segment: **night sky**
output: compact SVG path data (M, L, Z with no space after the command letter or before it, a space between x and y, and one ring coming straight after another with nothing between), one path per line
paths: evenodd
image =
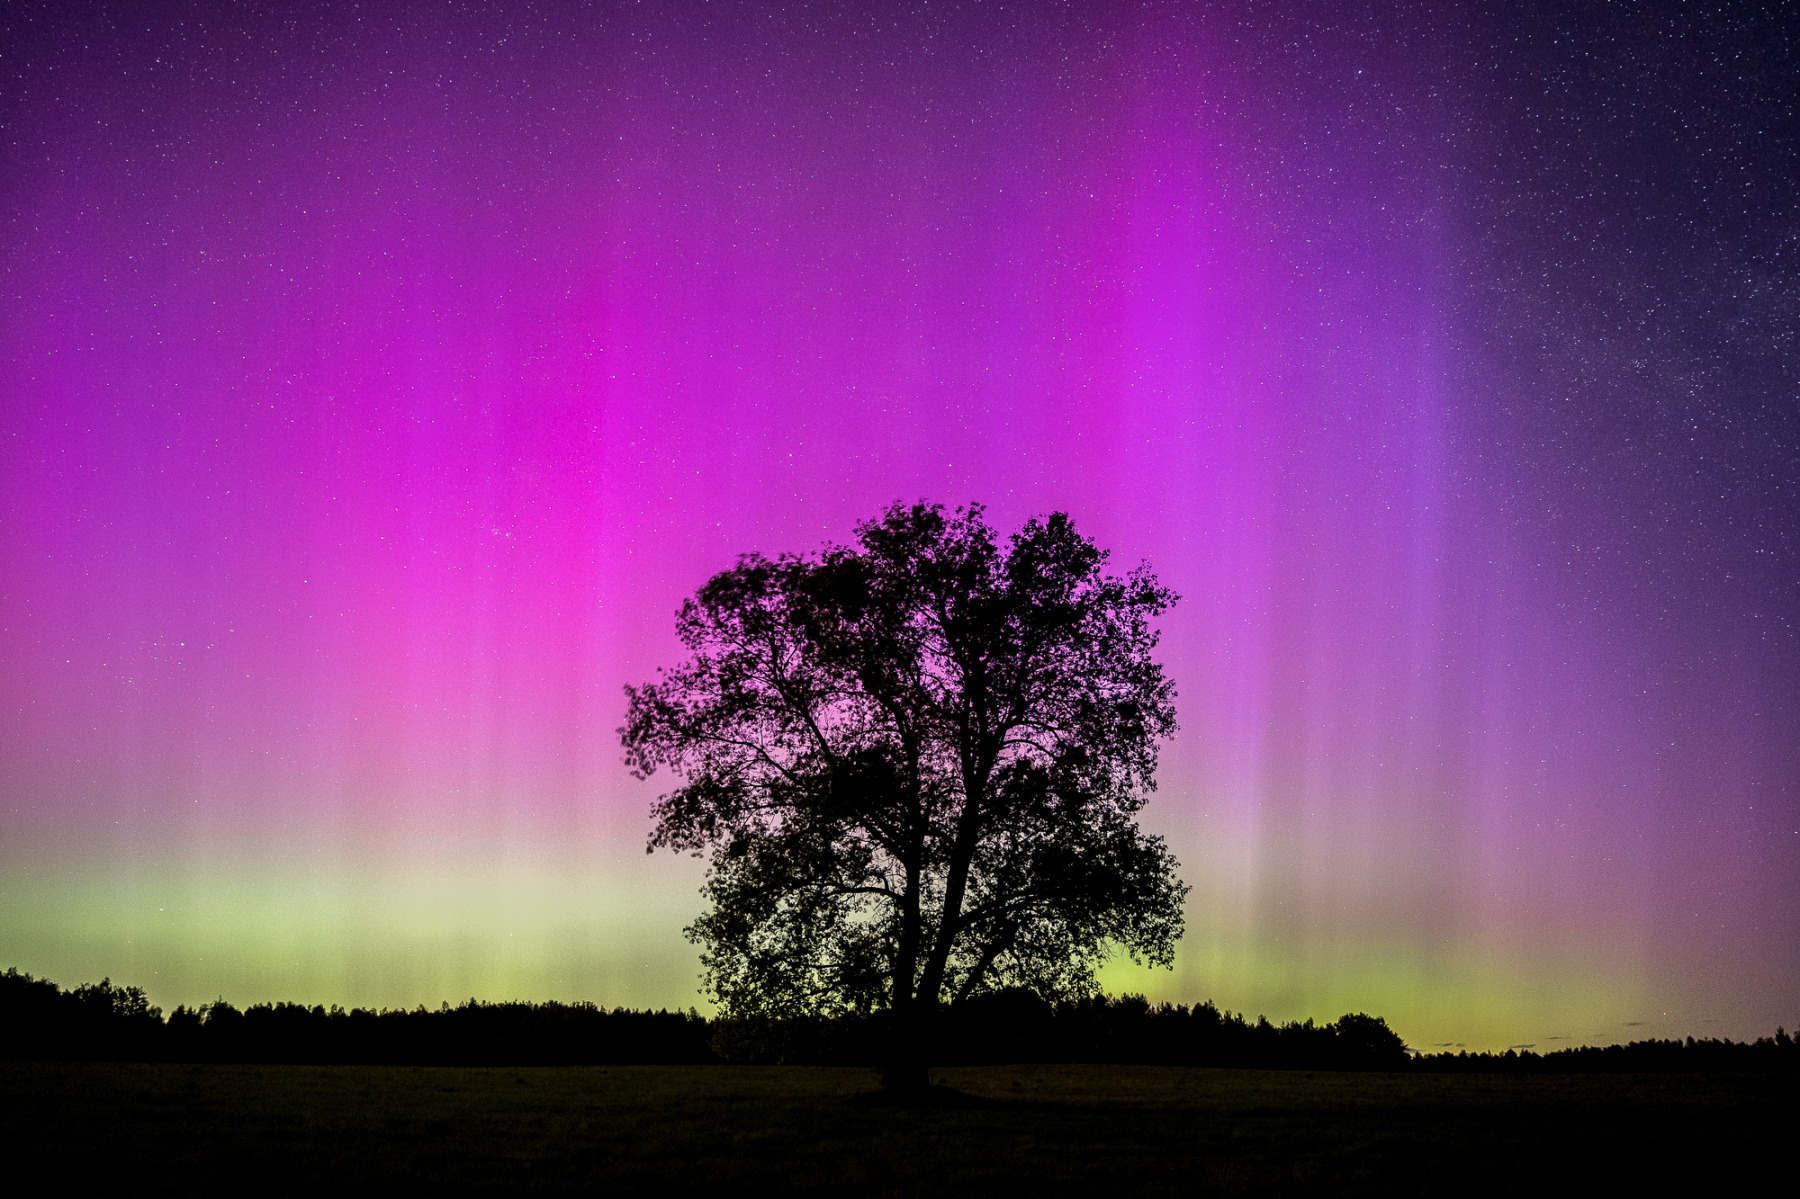
M983 501L1000 528L1064 509L1125 568L1146 559L1184 599L1162 625L1182 723L1144 823L1169 838L1194 889L1174 971L1108 970L1108 988L1289 1018L1381 1013L1413 1046L1601 1043L1652 1036L1761 1036L1800 1019L1800 39L1783 6L1216 4L756 4L60 5L17 0L0 19L0 961L70 984L112 975L166 1006L214 999L404 1006L473 997L697 1004L698 861L643 852L656 787L621 765L622 688L679 659L672 617L682 598L744 551L814 550L896 500Z

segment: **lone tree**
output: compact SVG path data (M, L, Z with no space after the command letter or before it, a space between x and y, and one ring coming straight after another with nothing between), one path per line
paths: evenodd
M1095 966L1116 946L1136 960L1167 966L1182 930L1185 886L1162 839L1140 832L1134 819L1154 785L1157 743L1175 731L1174 688L1150 654L1158 639L1149 622L1176 601L1144 565L1122 578L1101 573L1106 557L1060 513L1030 521L1003 546L977 504L948 514L941 505L897 505L857 528L857 545L828 547L814 556L744 556L682 605L676 629L692 658L646 686L627 689L626 760L640 778L668 765L685 783L657 800L649 847L710 854L705 912L686 932L702 948L705 986L730 1017L887 1013L893 1031L883 1085L902 1090L925 1086L929 1034L938 1005L1006 987L1026 987L1048 998L1095 992Z

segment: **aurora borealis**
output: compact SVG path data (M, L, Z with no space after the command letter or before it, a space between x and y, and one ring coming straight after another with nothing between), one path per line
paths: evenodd
M1646 5L1573 19L1496 6L1105 4L754 5L689 3L568 5L12 6L0 21L0 686L0 967L140 983L165 1007L214 998L403 1006L475 997L695 1004L699 862L642 852L655 787L621 765L622 688L675 661L674 608L740 552L814 549L895 500L982 501L999 528L1059 508L1126 567L1146 558L1184 599L1162 626L1182 722L1144 822L1169 837L1194 891L1175 970L1110 974L1108 986L1290 1019L1379 1012L1414 1046L1602 1043L1646 1036L1757 1036L1800 1019L1800 389L1794 39L1773 12Z

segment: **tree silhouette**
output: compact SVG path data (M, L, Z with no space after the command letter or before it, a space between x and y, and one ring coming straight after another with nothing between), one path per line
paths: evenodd
M651 684L627 689L626 761L641 778L667 765L684 783L657 801L649 847L711 854L704 893L711 907L686 931L702 949L705 986L730 1018L884 1012L892 1027L884 1085L904 1091L925 1086L929 1034L940 1004L1011 986L1052 998L1095 993L1094 967L1116 946L1136 960L1167 966L1182 928L1183 885L1162 839L1141 833L1134 819L1154 785L1157 743L1175 731L1174 688L1150 656L1158 636L1148 623L1176 601L1144 565L1122 578L1101 573L1106 557L1060 513L1030 521L1002 547L978 504L948 514L941 505L897 505L857 528L857 543L806 556L744 556L682 605L676 629L692 658Z

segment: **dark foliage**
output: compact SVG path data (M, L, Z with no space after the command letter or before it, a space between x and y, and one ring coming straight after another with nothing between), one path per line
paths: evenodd
M64 992L54 983L11 969L0 975L0 1058L19 1059L54 1056L105 1059L129 1059L142 1057L141 1049L166 1033L161 1010L150 1005L142 988L114 986L109 978Z
M695 1012L609 1010L592 1004L467 1002L457 1008L372 1010L279 1003L239 1009L221 999L196 1009L179 1006L165 1020L140 989L104 981L67 990L11 968L0 976L0 1060L69 1060L458 1065L703 1064L883 1065L890 1013L825 1017L705 1019ZM1201 1066L1319 1070L1507 1073L1800 1072L1800 1045L1784 1030L1752 1042L1686 1039L1536 1052L1413 1055L1382 1018L1350 1013L1331 1023L1254 1021L1211 1005L1152 1005L1140 996L1089 996L1052 1004L1023 988L987 993L941 1009L932 1033L941 1064L967 1066L1040 1063Z
M374 1011L281 1003L238 1008L222 999L196 1009L178 1006L165 1021L139 988L92 984L67 991L13 969L0 974L0 1058L305 1063L480 1064L668 1064L717 1062L865 1065L881 1063L888 1041L887 1012L834 1017L722 1018L709 1022L694 1012L609 1010L589 1004L468 1002L455 1008ZM1166 1064L1343 1069L1397 1069L1405 1066L1406 1048L1379 1018L1350 1014L1331 1024L1253 1022L1211 1006L1153 1006L1140 997L1087 996L1053 1005L1024 988L985 993L942 1009L932 1033L941 1063L971 1065L1028 1062Z
M1510 1049L1503 1053L1448 1053L1421 1055L1414 1060L1414 1069L1451 1073L1644 1073L1671 1072L1800 1072L1800 1044L1781 1027L1774 1036L1743 1042L1720 1039L1650 1040L1603 1046L1580 1046L1539 1054L1530 1050Z
M374 1010L278 1003L239 1009L222 999L195 1009L178 1006L165 1021L137 987L115 987L108 981L63 992L53 983L12 969L0 975L0 1059L156 1060L283 1063L486 1064L694 1064L719 1060L709 1047L709 1023L695 1012L610 1010L586 1003L485 1003L471 999L457 1008Z
M943 1009L932 1032L938 1060L947 1066L1034 1063L1139 1064L1347 1070L1405 1070L1409 1059L1405 1044L1377 1017L1349 1013L1332 1024L1254 1022L1211 1005L1152 1005L1140 996L1087 996L1052 1005L1024 988L989 993ZM868 1017L831 1020L718 1019L713 1044L725 1061L858 1065L878 1061L884 1041L883 1012Z
M1135 819L1153 787L1158 744L1175 730L1174 689L1151 656L1158 637L1150 623L1176 600L1144 566L1121 578L1103 572L1106 557L1060 513L1032 521L1003 543L976 506L896 505L857 528L857 544L773 560L750 554L706 583L678 614L676 630L691 657L655 682L627 690L626 760L641 778L667 766L684 781L657 802L651 847L708 854L707 910L688 931L702 948L706 987L729 1016L750 1021L870 1020L892 1038L897 1072L922 1085L924 1045L944 1005L1019 986L1053 999L1097 994L1094 968L1112 951L1167 965L1181 931L1185 886L1162 839L1141 833Z

